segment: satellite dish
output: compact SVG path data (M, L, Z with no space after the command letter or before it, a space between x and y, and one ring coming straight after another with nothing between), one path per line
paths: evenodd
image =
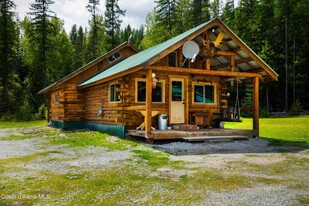
M197 43L193 41L187 41L183 46L183 47L182 51L185 58L188 59L192 59L196 57L198 55L199 51L199 47Z

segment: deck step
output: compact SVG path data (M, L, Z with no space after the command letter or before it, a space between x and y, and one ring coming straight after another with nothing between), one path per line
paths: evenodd
M250 137L246 136L234 135L236 136L203 136L187 137L183 137L182 140L186 142L197 142L212 141L212 142L216 141L220 142L225 141L242 140L246 140Z

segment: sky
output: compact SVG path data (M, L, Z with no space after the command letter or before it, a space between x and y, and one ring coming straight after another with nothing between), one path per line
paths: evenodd
M73 24L84 27L89 27L88 22L90 18L90 13L87 11L86 6L89 0L54 0L55 3L50 6L50 10L56 13L58 17L64 21L64 27L67 33L69 33L71 29ZM126 10L126 14L123 19L122 28L126 27L129 23L132 28L139 28L145 22L146 14L153 9L155 5L154 0L118 0L118 5L122 10ZM34 3L36 0L13 0L16 5L16 11L21 21L29 11L30 3ZM99 12L104 16L105 8L105 0L100 0Z

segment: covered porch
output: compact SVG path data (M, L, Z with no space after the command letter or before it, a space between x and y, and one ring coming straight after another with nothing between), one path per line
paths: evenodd
M253 137L259 137L259 82L262 74L257 73L226 71L219 71L196 69L186 69L174 67L151 67L146 69L146 85L145 118L144 124L145 130L140 131L132 130L128 131L130 135L144 137L149 140L176 139L181 139L189 141L197 141L205 139L228 138L233 139ZM175 72L178 74L178 78L172 77L169 83L169 91L168 112L169 120L168 124L172 126L177 124L175 114L183 112L183 120L182 125L191 125L192 123L191 116L195 114L207 113L206 112L196 108L189 102L195 97L189 96L188 78L183 78L183 85L182 87L184 91L181 95L179 105L183 105L183 110L181 110L176 106L172 105L173 91L172 87L173 81L179 81L179 77L191 75L208 76L215 76L224 79L235 78L243 78L248 79L252 82L253 88L252 92L253 96L252 105L253 123L252 130L241 130L223 129L211 128L209 123L206 127L208 129L189 130L173 130L175 129L167 130L153 130L153 111L156 109L152 103L152 91L153 73L163 72ZM208 112L210 116L208 121L211 122L215 114L217 115L223 107L218 103L215 110L210 110L215 112Z

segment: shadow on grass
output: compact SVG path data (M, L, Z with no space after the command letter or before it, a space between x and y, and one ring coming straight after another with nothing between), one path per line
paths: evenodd
M191 143L176 141L171 142L161 141L154 143L156 144L151 146L156 149L176 156L189 155L216 154L256 154L279 153L296 153L300 152L305 151L309 154L309 143L303 142L296 142L277 139L267 138L250 138L247 140L242 140L223 142L207 142Z

